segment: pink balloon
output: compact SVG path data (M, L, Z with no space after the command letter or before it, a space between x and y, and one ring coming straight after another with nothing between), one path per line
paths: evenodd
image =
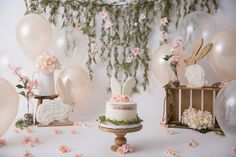
M15 89L8 81L2 78L0 78L0 88L1 86L0 95L0 139L6 131L12 124L17 114L19 103L19 98Z
M68 67L61 71L61 72L58 77L57 83L56 84L56 88L59 95L65 103L66 103L73 106L72 107L76 108L83 103L88 95L91 84L88 72L83 69L79 67Z
M29 14L25 16L24 16L19 22L17 26L16 33L17 39L19 44L25 53L30 59L34 61L39 55L44 53L47 52L49 47L50 47L52 39L52 31L49 23L47 19L40 15L36 14Z
M219 32L216 34L215 35L211 41L212 44L213 42L213 46L210 51L208 56L208 60L211 66L216 73L224 82L228 82L232 80L236 79L236 69L235 71L236 63L236 31L230 30L226 30Z
M154 74L159 81L162 86L163 86L167 84L171 81L176 80L176 77L173 71L171 70L170 63L166 61L163 59L166 55L170 55L171 53L172 45L170 44L166 44L164 45L163 45L155 51L152 57L151 64L151 68L154 73ZM180 83L184 83L186 82L186 78L184 77L185 71L186 66L183 59L185 58L183 57L182 56L178 64L177 69L179 79ZM184 53L182 49L181 49L177 51L184 55Z

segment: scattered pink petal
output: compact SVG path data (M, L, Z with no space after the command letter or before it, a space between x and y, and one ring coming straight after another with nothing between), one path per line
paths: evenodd
M85 122L84 125L86 127L91 127L91 125L90 124Z
M39 138L35 138L34 143L38 145L39 144L41 144L41 142Z
M24 130L28 133L32 133L33 131L34 130L30 127L28 127Z
M125 144L123 145L119 147L118 147L116 152L120 154L124 154L129 152L133 152L133 146L129 144Z
M196 140L192 139L188 142L187 146L188 144L188 147L193 148L197 146L198 146L198 142Z
M65 145L60 145L58 149L59 152L63 153L67 153L71 151L69 147Z
M21 133L20 132L20 130L16 129L13 131L17 134Z
M78 126L81 127L83 123L80 121L78 121L74 123L74 126Z
M235 146L232 150L232 154L236 156L236 148Z
M6 145L6 140L4 139L0 139L0 147L2 147Z
M166 128L166 133L169 135L174 135L175 133L173 129L171 128Z
M177 157L177 155L178 155L176 150L173 148L168 148L165 150L165 154L169 157Z
M28 144L33 142L31 141L33 141L31 137L27 136L28 137L24 137L22 141L23 144Z
M24 156L25 157L32 157L32 155L29 151L25 151Z
M80 154L78 153L73 156L75 157L83 157L83 154Z
M54 134L57 135L61 135L63 133L62 130L58 129L54 129Z
M165 122L161 122L160 125L161 128L167 128L167 124L166 126Z
M76 129L72 129L71 131L70 129L70 133L74 135L78 134L78 131Z

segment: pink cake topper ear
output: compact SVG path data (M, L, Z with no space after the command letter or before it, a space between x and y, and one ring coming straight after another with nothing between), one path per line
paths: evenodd
M121 95L121 86L119 82L115 77L111 77L111 87L112 95L115 96Z
M131 96L133 88L135 85L135 79L133 77L129 77L125 82L123 86L122 93L122 95L126 95Z

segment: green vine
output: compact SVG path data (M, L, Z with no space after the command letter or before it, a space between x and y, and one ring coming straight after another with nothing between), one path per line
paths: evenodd
M160 26L161 33L163 38L160 42L160 45L168 43L167 35L169 26L170 18L172 14L172 10L177 10L176 15L176 27L178 24L179 20L189 13L196 10L202 10L209 13L212 13L217 10L218 6L217 0L175 0L177 1L169 0L135 0L131 3L121 2L106 3L101 0L25 0L26 10L26 14L33 13L43 13L48 16L48 18L51 23L60 25L64 27L81 25L81 31L88 36L89 41L88 46L89 47L87 65L91 80L93 78L94 70L98 57L106 66L106 73L109 78L114 75L116 77L121 81L125 81L130 76L136 77L136 87L134 88L135 92L139 91L142 86L145 91L149 83L148 75L150 58L149 55L148 42L152 29L154 23L156 19L168 20L166 24ZM95 18L101 14L103 14L102 17L101 36L98 36L95 29L98 23Z
M142 122L144 120L140 119L137 115L137 118L131 121L127 120L120 121L116 120L112 120L108 119L104 116L99 116L99 122L103 124L108 124L106 123L110 124L108 123L115 125L129 125L138 124Z

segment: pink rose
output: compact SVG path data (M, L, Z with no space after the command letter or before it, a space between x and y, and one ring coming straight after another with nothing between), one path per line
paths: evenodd
M106 11L102 11L98 14L104 19L108 16L108 13Z
M134 56L138 56L136 55L140 54L141 50L137 47L132 49L132 53Z

